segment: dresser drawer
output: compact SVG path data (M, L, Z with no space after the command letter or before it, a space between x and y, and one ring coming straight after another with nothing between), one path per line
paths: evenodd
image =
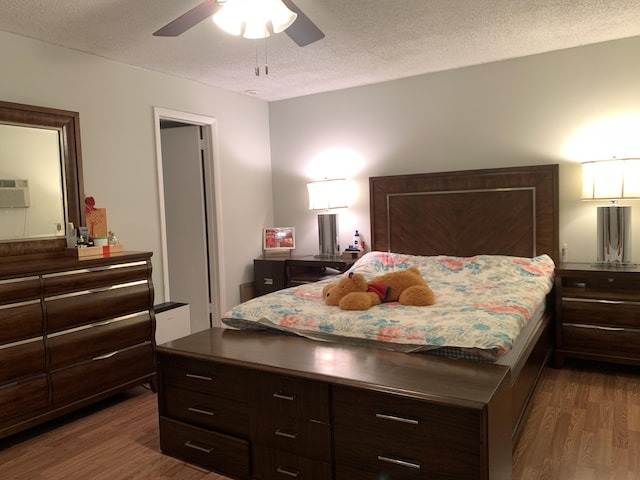
M443 478L460 479L480 479L480 465L485 461L481 457L481 447L484 428L483 411L466 408L455 408L451 405L445 406L379 393L336 387L333 396L335 459L336 463L361 470L363 475L357 478L374 478L383 471L399 471L407 473L396 478L427 478L427 472L439 471L439 465L446 464L451 475Z
M252 400L267 417L272 417L309 420L322 423L330 423L329 398L329 388L327 384L280 375L260 373L255 373L252 382Z
M25 414L36 412L47 407L49 401L47 380L45 374L40 375L20 382L0 386L0 432L2 427L9 423L15 423L16 419Z
M162 408L162 414L169 417L203 427L215 429L225 433L241 436L248 437L249 433L249 411L248 403L234 399L219 396L209 393L203 393L163 384L162 393L163 397Z
M47 332L54 332L109 319L144 311L149 311L151 293L147 281L142 281L137 284L107 288L103 290L86 291L54 297L46 297L45 302L45 307L47 311Z
M282 289L286 288L286 275L285 262L282 260L268 260L256 259L254 262L254 277L255 289L257 293L262 294L273 292Z
M562 324L563 350L577 351L599 355L640 359L640 329L601 327L591 325L571 324Z
M582 275L565 275L561 277L561 281L562 296L568 297L587 298L598 298L616 300L633 300L640 301L640 280L637 275L621 275L614 272L606 273Z
M160 426L160 440L161 448L164 453L194 464L240 479L250 479L249 445L247 441L186 424L161 416L159 420Z
M42 307L39 300L4 306L0 307L0 344L12 342L38 336L42 336L43 332L43 314Z
M257 480L285 479L308 480L329 480L333 479L331 464L326 462L318 461L281 451L258 445L253 449L253 464L254 478Z
M259 444L270 446L276 449L285 450L300 455L325 461L331 461L331 425L308 419L301 419L285 416L274 416L265 411L261 411L256 414L260 418L252 423L252 438Z
M136 381L143 381L154 373L153 350L151 342L109 353L78 364L52 371L51 377L53 401L55 405L75 400L84 396L106 391Z
M248 402L247 388L247 371L241 368L233 367L210 362L202 361L164 354L159 352L160 375L164 384L216 395L237 401Z
M32 300L40 300L40 279L36 276L30 277L4 280L0 280L0 305L27 301Z
M0 347L0 385L12 382L20 379L37 375L46 372L46 361L44 341L41 336L36 338L14 343L4 345Z
M113 265L83 270L76 270L59 273L43 275L43 288L45 297L63 294L78 291L88 290L142 280L148 279L150 265L145 261L127 263Z
M640 301L609 300L578 298L573 297L571 298L564 297L561 299L562 317L562 323L575 323L591 325L622 327L640 328Z
M110 320L91 325L49 335L48 340L51 368L55 369L67 365L90 359L100 355L105 354L131 346L143 343L152 337L152 324L149 312L142 314Z

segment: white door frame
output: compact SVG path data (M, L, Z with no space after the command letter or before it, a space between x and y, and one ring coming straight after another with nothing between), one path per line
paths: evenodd
M171 120L203 127L204 166L205 198L209 229L208 236L210 259L208 267L213 288L211 294L212 305L209 306L213 319L213 326L221 326L221 319L223 312L222 298L226 298L222 272L224 266L221 204L221 180L218 149L217 122L216 118L156 107L154 107L154 120L159 201L162 257L162 275L164 286L164 301L170 300L170 289L167 246L167 239L161 140L160 120Z

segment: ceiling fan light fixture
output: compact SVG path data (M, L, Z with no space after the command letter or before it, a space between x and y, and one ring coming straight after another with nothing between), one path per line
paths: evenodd
M267 25L271 23L274 33L280 33L290 26L297 19L297 14L288 9L280 0L226 0L221 8L212 18L215 24L224 31L233 35L242 35L246 38L254 39L265 38L270 35Z
M227 0L223 5L223 7L215 14L212 17L213 22L224 31L232 35L238 36L242 34L244 20L242 12L242 1Z
M260 39L265 38L270 36L270 33L268 29L266 24L259 15L252 15L250 14L246 16L244 23L245 27L244 30L243 37L249 39Z
M287 29L297 18L297 14L289 9L286 5L283 4L281 0L268 0L269 17L271 22L274 33L280 33Z

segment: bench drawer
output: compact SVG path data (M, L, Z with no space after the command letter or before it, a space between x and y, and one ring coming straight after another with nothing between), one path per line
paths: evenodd
M159 420L160 424L160 441L162 451L167 454L214 471L220 472L235 478L250 479L249 444L246 440L218 433L190 425L161 416Z

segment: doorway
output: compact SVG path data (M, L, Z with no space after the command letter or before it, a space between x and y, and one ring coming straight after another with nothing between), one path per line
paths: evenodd
M154 112L156 133L156 141L162 247L162 273L164 285L164 301L188 303L191 311L190 325L192 333L214 326L221 326L222 309L221 300L224 296L224 288L219 274L222 248L220 238L220 183L216 144L216 122L215 118L156 108Z

